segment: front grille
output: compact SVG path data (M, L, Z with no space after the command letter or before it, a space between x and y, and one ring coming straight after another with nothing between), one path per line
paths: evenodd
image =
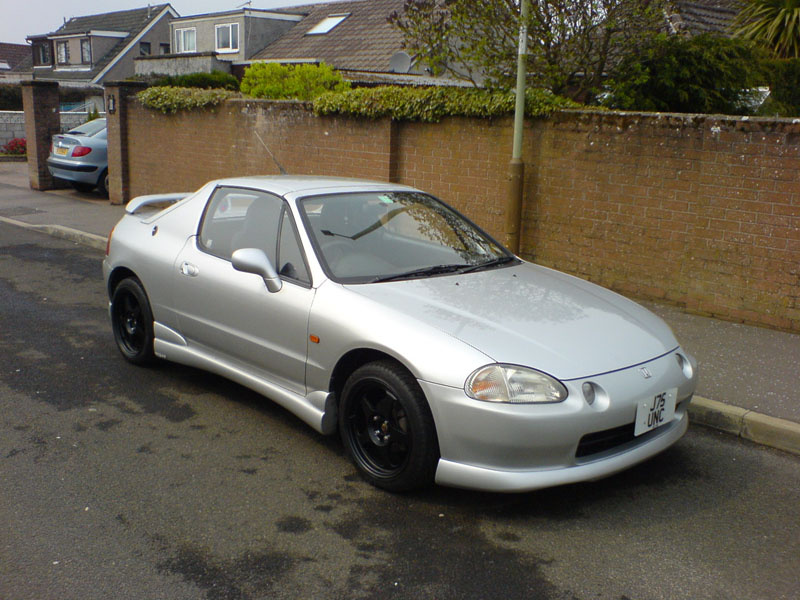
M659 435L673 424L665 425L638 436L634 436L635 426L634 422L629 424L606 430L592 433L583 436L580 441L576 453L576 459L597 454L610 450L636 440L637 444ZM677 404L675 414L676 420L680 418L680 413L685 405L685 400Z
M629 442L635 439L634 433L635 423L630 424L614 428L585 435L581 439L577 448L576 457L579 458L596 454L609 450Z

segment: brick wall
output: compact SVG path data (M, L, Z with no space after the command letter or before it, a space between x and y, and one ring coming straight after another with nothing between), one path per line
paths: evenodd
M791 121L568 111L526 125L525 147L526 170L521 253L525 258L578 275L635 297L661 299L700 313L800 332L800 124ZM495 236L503 239L504 209L511 142L511 119L481 120L454 118L439 124L402 123L313 116L303 103L235 100L216 110L165 116L131 103L128 114L130 195L193 190L212 178L279 172L258 136L289 172L367 177L419 186L459 208Z
M689 311L800 331L800 124L785 120L778 121L686 116L565 113L537 126L533 172L523 223L523 246L536 261L568 271L631 295L665 300L687 307Z

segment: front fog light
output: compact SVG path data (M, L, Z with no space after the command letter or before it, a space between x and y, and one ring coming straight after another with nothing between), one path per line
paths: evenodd
M676 353L675 356L679 366L687 379L692 379L693 375L693 368L689 359L685 356L680 353Z
M589 382L584 382L582 385L582 390L584 397L586 401L590 406L594 404L596 398L596 394L594 385Z
M465 384L465 391L467 395L475 399L490 402L513 403L521 404L532 403L554 403L561 402L566 399L568 392L561 382L541 372L519 366L494 364L479 369L470 376Z

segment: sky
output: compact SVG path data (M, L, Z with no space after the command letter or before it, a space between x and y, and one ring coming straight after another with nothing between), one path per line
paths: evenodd
M144 7L148 4L146 0L0 0L0 42L25 44L25 36L52 32L62 25L65 19L75 17ZM182 16L232 10L242 6L245 0L175 0L168 3ZM248 4L255 9L270 9L305 4L326 2L331 0L253 0ZM150 5L156 5L165 3L169 0L151 0Z

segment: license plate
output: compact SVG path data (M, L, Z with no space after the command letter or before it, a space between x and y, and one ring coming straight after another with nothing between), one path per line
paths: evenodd
M634 434L638 436L671 422L674 418L677 392L677 388L674 388L658 394L638 404L637 409Z
M63 147L56 147L54 152L58 155L65 156L69 153L69 148Z

